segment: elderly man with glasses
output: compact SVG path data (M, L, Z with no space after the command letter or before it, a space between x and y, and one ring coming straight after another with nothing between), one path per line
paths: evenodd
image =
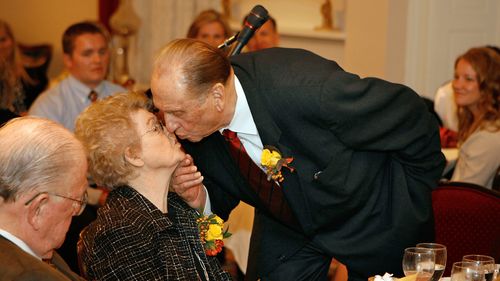
M0 129L0 261L0 280L82 280L79 276L73 272L55 251L63 242L73 216L81 214L87 202L87 181L86 177L87 165L84 149L78 140L67 130L57 123L45 119L30 117L15 118Z

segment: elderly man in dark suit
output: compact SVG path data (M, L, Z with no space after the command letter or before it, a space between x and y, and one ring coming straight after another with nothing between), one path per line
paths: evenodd
M407 87L374 78L362 78L344 71L335 63L304 50L274 48L232 57L230 61L216 49L198 41L183 39L169 43L156 58L151 83L155 105L164 113L166 128L185 141L183 145L192 158L187 158L177 171L172 186L192 207L198 208L205 203L207 189L213 212L225 217L241 199L257 208L250 254L249 279L276 280L326 280L331 257L335 257L347 266L350 280L364 280L371 275L387 272L402 276L401 263L404 248L422 241L433 241L431 190L435 187L444 166L444 158L440 151L438 125L416 93Z
M68 266L55 251L63 242L72 217L81 213L86 204L86 191L87 181L86 177L87 163L82 145L71 133L60 125L45 119L30 117L22 117L11 120L0 129L0 274L0 280L82 280L79 276L70 270Z

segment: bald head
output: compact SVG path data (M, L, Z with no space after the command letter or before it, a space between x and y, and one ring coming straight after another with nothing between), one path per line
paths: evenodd
M230 76L230 63L226 56L219 50L204 42L192 39L179 39L171 42L166 46L162 50L154 62L151 85L153 93L156 99L158 95L162 96L163 89L157 85L160 79L167 79L171 81L173 87L178 90L181 90L194 96L199 96L205 94L210 87L217 83L225 84Z

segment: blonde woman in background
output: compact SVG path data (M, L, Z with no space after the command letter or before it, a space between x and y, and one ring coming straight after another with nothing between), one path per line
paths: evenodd
M211 9L203 11L197 16L189 28L188 32L186 37L200 40L206 42L212 46L216 47L223 43L225 39L231 36L231 31L227 23L224 19L222 15L216 11Z
M494 178L500 165L500 55L491 48L483 47L481 48L473 48L457 58L455 64L455 72L452 84L455 99L458 109L458 116L459 124L458 128L459 156L452 180L474 183L491 189Z
M37 67L33 67L27 68L24 64L20 50L17 45L14 35L11 28L8 23L0 19L0 101L1 119L0 124L15 116L24 115L29 107L36 98L40 92L44 90L47 84L47 78L44 72Z

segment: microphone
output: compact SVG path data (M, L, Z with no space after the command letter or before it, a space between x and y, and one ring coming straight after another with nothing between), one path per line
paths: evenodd
M256 30L260 27L267 21L269 17L268 12L264 7L260 5L256 5L251 11L245 20L243 29L241 31L238 35L236 39L237 43L231 51L230 50L229 56L235 55L240 53L242 49L248 42L253 35Z

